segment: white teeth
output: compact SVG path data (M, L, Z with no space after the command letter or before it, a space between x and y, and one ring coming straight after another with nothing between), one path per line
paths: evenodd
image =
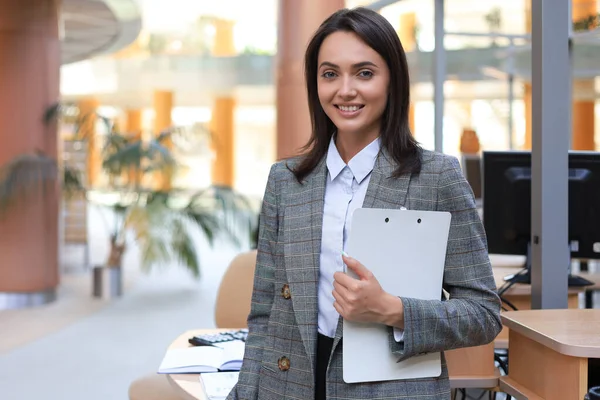
M361 107L357 106L340 106L342 105L338 106L340 110L347 112L352 112L356 111Z

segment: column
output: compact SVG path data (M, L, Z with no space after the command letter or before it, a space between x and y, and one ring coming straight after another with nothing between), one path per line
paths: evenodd
M127 109L126 112L126 130L127 134L136 139L141 141L142 133L142 109ZM139 186L141 183L142 174L138 171L136 172L133 168L128 172L127 177L128 183L133 186Z
M234 157L235 153L234 138L234 122L235 100L231 97L218 97L215 100L212 112L212 117L210 127L213 137L212 143L215 156L212 168L212 181L214 185L233 187L234 181Z
M405 12L400 17L400 24L398 34L403 47L406 53L416 50L417 46L416 37L416 13L412 12ZM412 100L409 107L409 126L411 131L415 136L415 104Z
M213 136L212 145L214 153L214 157L212 165L212 184L222 186L233 187L235 174L235 112L236 102L234 96L229 90L225 89L216 96L214 100L210 125L210 130ZM213 48L213 56L218 57L231 57L236 55L233 32L234 22L217 18L215 21L215 40Z
M326 18L338 9L344 8L345 0L308 0L298 1L280 0L279 4L277 69L276 74L277 136L277 159L286 158L298 154L300 148L306 144L312 131L308 109L303 69L304 53L309 40L313 33Z
M523 85L523 94L525 125L525 139L522 148L524 150L531 150L532 146L532 89L531 82L525 82ZM531 7L531 0L524 1L525 9L525 32L531 34L532 30Z
M416 48L416 16L415 12L407 12L400 16L399 37L405 52L413 52Z
M171 91L159 90L155 90L153 96L154 121L153 128L153 135L158 136L162 132L172 126L171 114L173 106L173 94ZM154 178L157 189L167 191L171 189L171 175L172 171L166 171L163 173L157 173ZM172 150L172 142L170 138L161 143L170 150Z
M234 43L234 37L233 33L234 21L232 21L221 19L216 19L214 22L215 32L215 36L213 48L213 56L220 57L228 56L232 56L236 54Z
M524 83L524 92L523 96L525 117L525 139L523 149L530 150L532 147L532 88L531 83Z
M573 95L574 99L572 113L572 135L571 148L575 150L595 150L594 134L595 130L595 117L594 110L595 102L592 96L595 94L593 79L582 79L573 81ZM573 23L592 16L596 16L598 12L596 0L572 0L572 15Z
M47 108L59 100L60 43L58 35L58 17L57 2L50 0L0 0L0 75L2 82L0 93L0 120L2 124L0 131L0 166L5 166L12 160L22 155L41 151L53 159L57 158L57 131L55 123L45 125L41 119ZM53 299L59 280L58 257L58 186L51 184L45 189L34 192L25 200L18 194L16 205L0 218L0 252L3 261L0 270L0 308L24 306L44 303Z
M172 123L171 114L173 106L173 94L171 91L155 90L153 97L153 107L155 115L154 118L153 130L154 135L158 136L162 131L171 127Z
M79 132L79 136L86 138L88 150L87 155L87 169L86 173L87 177L87 185L91 188L96 184L101 168L101 156L100 152L101 146L97 144L96 127L97 118L96 114L99 103L97 99L93 98L83 98L78 103L80 123Z

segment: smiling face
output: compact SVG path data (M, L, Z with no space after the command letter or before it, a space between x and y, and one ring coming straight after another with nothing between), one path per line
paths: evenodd
M337 31L326 37L319 50L317 84L319 100L324 111L336 127L339 139L345 140L366 145L380 135L381 121L387 102L390 73L385 60L354 33L343 31Z

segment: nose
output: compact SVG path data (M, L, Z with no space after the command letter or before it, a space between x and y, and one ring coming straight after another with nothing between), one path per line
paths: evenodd
M343 99L351 98L355 97L357 93L355 87L354 89L354 84L353 80L349 77L344 77L341 81L341 86L339 90L339 94Z

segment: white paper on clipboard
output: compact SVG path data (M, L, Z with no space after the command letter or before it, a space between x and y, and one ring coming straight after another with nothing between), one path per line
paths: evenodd
M347 245L347 253L371 270L385 291L394 295L427 300L441 300L443 275L451 216L449 212L405 210L396 210L360 208L353 213L351 229ZM433 353L416 356L399 363L396 356L392 355L389 343L389 328L380 324L368 324L343 321L343 380L348 383L421 378L439 376L441 372L441 353Z

